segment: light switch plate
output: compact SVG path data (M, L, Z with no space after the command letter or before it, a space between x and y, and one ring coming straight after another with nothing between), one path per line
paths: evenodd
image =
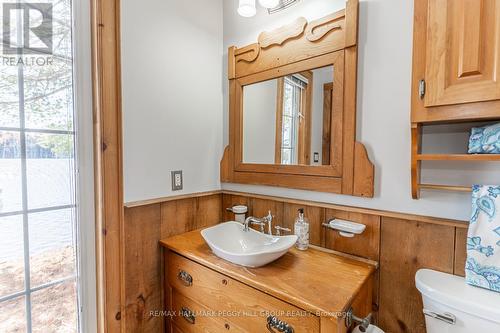
M314 152L314 156L313 160L314 158L314 163L319 163L319 154L318 152Z
M183 189L183 179L182 170L178 171L172 171L171 173L172 191L178 191Z

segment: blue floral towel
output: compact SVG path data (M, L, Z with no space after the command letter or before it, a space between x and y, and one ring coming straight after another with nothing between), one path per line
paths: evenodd
M500 123L497 124L481 127L472 128L472 130L469 142L469 154L500 154Z
M466 279L467 283L473 285L495 291L500 293L500 186L474 185L472 197L472 208L473 210L468 233L467 244Z

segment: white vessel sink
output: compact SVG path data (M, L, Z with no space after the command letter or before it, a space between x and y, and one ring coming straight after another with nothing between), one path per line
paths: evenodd
M223 259L236 264L249 267L261 267L283 256L297 241L297 236L293 235L285 236L271 236L252 229L244 232L242 223L234 222L227 222L202 230L201 235L212 250L214 254Z

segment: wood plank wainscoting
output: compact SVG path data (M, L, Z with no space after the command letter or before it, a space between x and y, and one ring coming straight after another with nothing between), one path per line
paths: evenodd
M425 332L425 326L420 295L415 287L414 277L417 270L423 267L463 276L464 272L467 222L328 204L324 203L224 191L216 191L126 204L125 212L125 326L125 332L161 332L165 330L164 319L158 311L163 309L164 290L163 261L159 241L170 236L216 224L234 218L226 209L236 204L248 205L250 215L265 216L270 209L274 216L274 225L292 227L298 207L303 208L310 221L311 243L328 249L379 261L380 267L375 284L373 307L378 325L388 333ZM341 237L335 232L324 228L320 225L332 216L366 224L367 228L363 235L350 239Z

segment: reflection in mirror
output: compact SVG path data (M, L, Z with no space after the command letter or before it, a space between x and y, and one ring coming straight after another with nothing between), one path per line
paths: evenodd
M294 165L330 165L331 127L332 110L333 78L334 73L333 66L298 73L271 80L245 86L243 92L243 163Z

